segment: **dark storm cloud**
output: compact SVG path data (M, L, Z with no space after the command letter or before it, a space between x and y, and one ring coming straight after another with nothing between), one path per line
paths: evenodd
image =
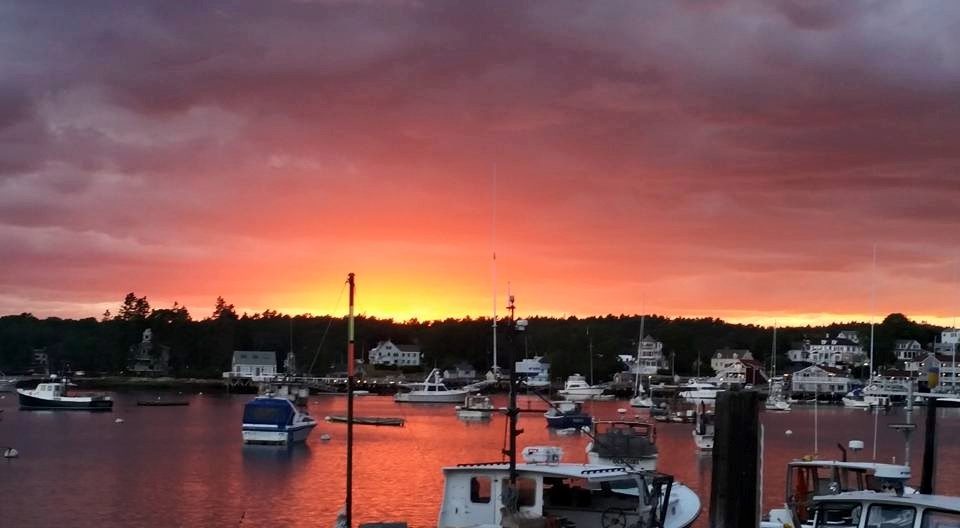
M718 266L738 273L790 268L808 271L860 269L842 249L852 244L914 240L918 229L928 250L936 252L957 242L942 226L955 221L960 191L960 5L949 1L916 3L741 0L717 2L269 2L25 2L0 5L0 221L19 265L42 261L44 249L29 240L72 240L62 251L104 256L119 250L125 266L148 265L158 251L183 243L187 255L240 231L267 241L278 229L306 237L322 230L354 200L372 211L387 211L395 204L437 199L436 218L480 214L476 194L485 187L492 158L500 162L514 201L527 212L515 221L519 238L562 241L583 262L637 257L633 252L653 244L671 258L658 272L697 274L694 264L678 263L694 244ZM416 227L441 222L412 218L400 222L412 238L431 236ZM373 232L382 218L372 214L355 221Z

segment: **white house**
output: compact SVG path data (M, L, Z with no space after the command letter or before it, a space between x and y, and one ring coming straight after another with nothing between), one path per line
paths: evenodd
M746 349L733 349L725 348L723 349L718 349L711 359L711 368L717 373L728 369L739 363L740 359L754 360L750 351Z
M791 361L799 363L810 363L820 365L827 365L833 367L840 364L850 365L862 363L866 357L862 346L859 342L837 336L832 337L828 334L821 338L808 338L801 343L799 348L788 351L788 356ZM841 334L850 336L849 331L841 332Z
M620 355L619 357L622 362L626 364L629 374L645 376L657 374L658 370L665 367L665 362L663 356L663 344L649 335L641 340L638 344L638 351L637 355Z
M377 346L369 351L368 358L369 364L376 366L387 366L416 367L420 366L421 352L418 346L412 345L395 345L389 340L379 342Z
M448 380L472 380L476 378L476 371L474 367L468 363L464 362L460 362L450 368L444 370L442 374L443 379Z
M277 373L277 365L276 352L272 351L234 351L232 360L231 371L222 373L224 378L237 377L251 378L255 381L274 377Z
M860 344L859 335L857 331L851 330L845 330L838 332L836 337L840 339L845 339L857 344Z
M921 357L924 351L920 343L915 340L896 340L895 343L894 352L898 361L911 361Z
M846 394L851 388L853 383L844 371L828 366L812 365L796 372L792 375L791 386L792 390L796 392L842 394Z

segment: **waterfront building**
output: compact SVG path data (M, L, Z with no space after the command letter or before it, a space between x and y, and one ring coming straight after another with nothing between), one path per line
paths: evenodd
M235 351L232 360L231 371L222 373L224 378L249 378L255 381L260 381L274 378L277 374L277 360L275 351Z
M808 338L797 344L794 349L788 351L788 356L791 361L797 363L808 363L835 367L839 365L853 365L862 364L866 358L861 342L851 340L851 331L845 331L832 338L829 333L820 338ZM841 334L848 337L840 337Z
M657 374L658 370L666 367L663 354L663 344L655 339L649 334L638 343L638 349L636 354L627 354L619 355L619 359L627 366L627 372L635 376L638 375L645 376Z
M812 365L793 373L791 389L795 392L830 394L845 394L850 391L854 383L845 371L828 365Z
M746 349L736 349L724 348L717 350L711 360L711 367L717 375L722 371L734 366L738 364L741 359L754 360L750 351Z
M714 380L718 383L722 384L757 385L769 383L768 376L764 368L763 364L753 358L748 350L745 357L741 356L731 361L723 361L723 366L716 374Z
M461 362L449 368L444 370L442 376L444 380L471 380L475 379L477 375L476 370L473 366L465 362Z
M895 340L894 353L898 361L913 361L913 360L921 357L925 351L923 349L920 343L915 340L900 339L902 340Z
M169 370L170 349L166 346L157 344L153 340L152 331L148 328L143 331L141 342L130 346L128 351L127 372L135 375L160 376L168 374Z
M373 366L410 367L420 367L422 353L417 345L397 345L388 340L385 341L380 341L377 346L370 350L368 356L368 363Z

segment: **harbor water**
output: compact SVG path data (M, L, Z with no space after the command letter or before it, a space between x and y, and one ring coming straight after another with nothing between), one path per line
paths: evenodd
M250 395L169 395L190 400L189 407L137 407L136 400L155 397L156 393L117 393L113 412L19 411L14 393L0 399L0 445L18 448L20 458L0 460L0 524L19 527L244 526L331 527L344 500L346 425L322 421L326 415L345 414L346 399L342 396L311 396L308 411L321 420L306 444L291 448L242 445L240 430L242 407ZM506 434L504 416L484 422L459 421L452 405L396 404L390 396L356 397L357 416L405 417L406 427L355 426L354 520L360 522L402 519L412 527L435 527L442 493L442 467L460 463L501 461ZM783 503L786 462L814 452L815 440L823 459L841 456L836 444L861 439L867 447L850 459L872 460L876 419L878 462L904 461L904 436L887 425L906 421L903 407L875 414L834 406L821 406L815 418L812 406L796 407L789 413L760 412L764 428L763 511ZM698 492L704 507L695 527L707 527L712 459L695 451L690 424L657 424L660 469ZM940 409L937 493L960 494L960 475L949 469L960 454L960 409ZM586 435L559 436L546 428L541 413L521 413L519 445L556 445L563 448L565 462L585 462ZM924 408L917 408L912 420L919 425L912 441L913 484L919 484L923 441ZM587 402L584 407L599 419L615 418L619 407L645 417L648 411L630 409L625 401ZM543 409L546 404L526 395L520 399L522 408ZM505 406L506 396L494 396L495 405ZM324 432L332 438L322 442Z

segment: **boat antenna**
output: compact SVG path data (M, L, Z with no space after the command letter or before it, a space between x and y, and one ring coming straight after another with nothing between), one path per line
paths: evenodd
M776 377L776 359L777 351L776 344L777 324L775 320L773 327L772 348L771 353L772 361L772 365L771 380Z
M511 487L515 487L518 474L516 468L517 460L516 439L523 431L517 428L519 409L517 405L517 385L516 368L511 368L509 376L509 405L507 411L509 423L509 444L505 453L509 458L509 477ZM509 313L509 326L511 333L524 331L527 321L515 321L515 297L510 294L507 309ZM514 354L514 347L510 345L508 352L512 361Z
M352 481L353 449L353 402L355 328L354 319L355 273L349 273L347 280L349 292L348 333L347 356L347 429L346 464L346 483L345 516L347 528L352 528Z

